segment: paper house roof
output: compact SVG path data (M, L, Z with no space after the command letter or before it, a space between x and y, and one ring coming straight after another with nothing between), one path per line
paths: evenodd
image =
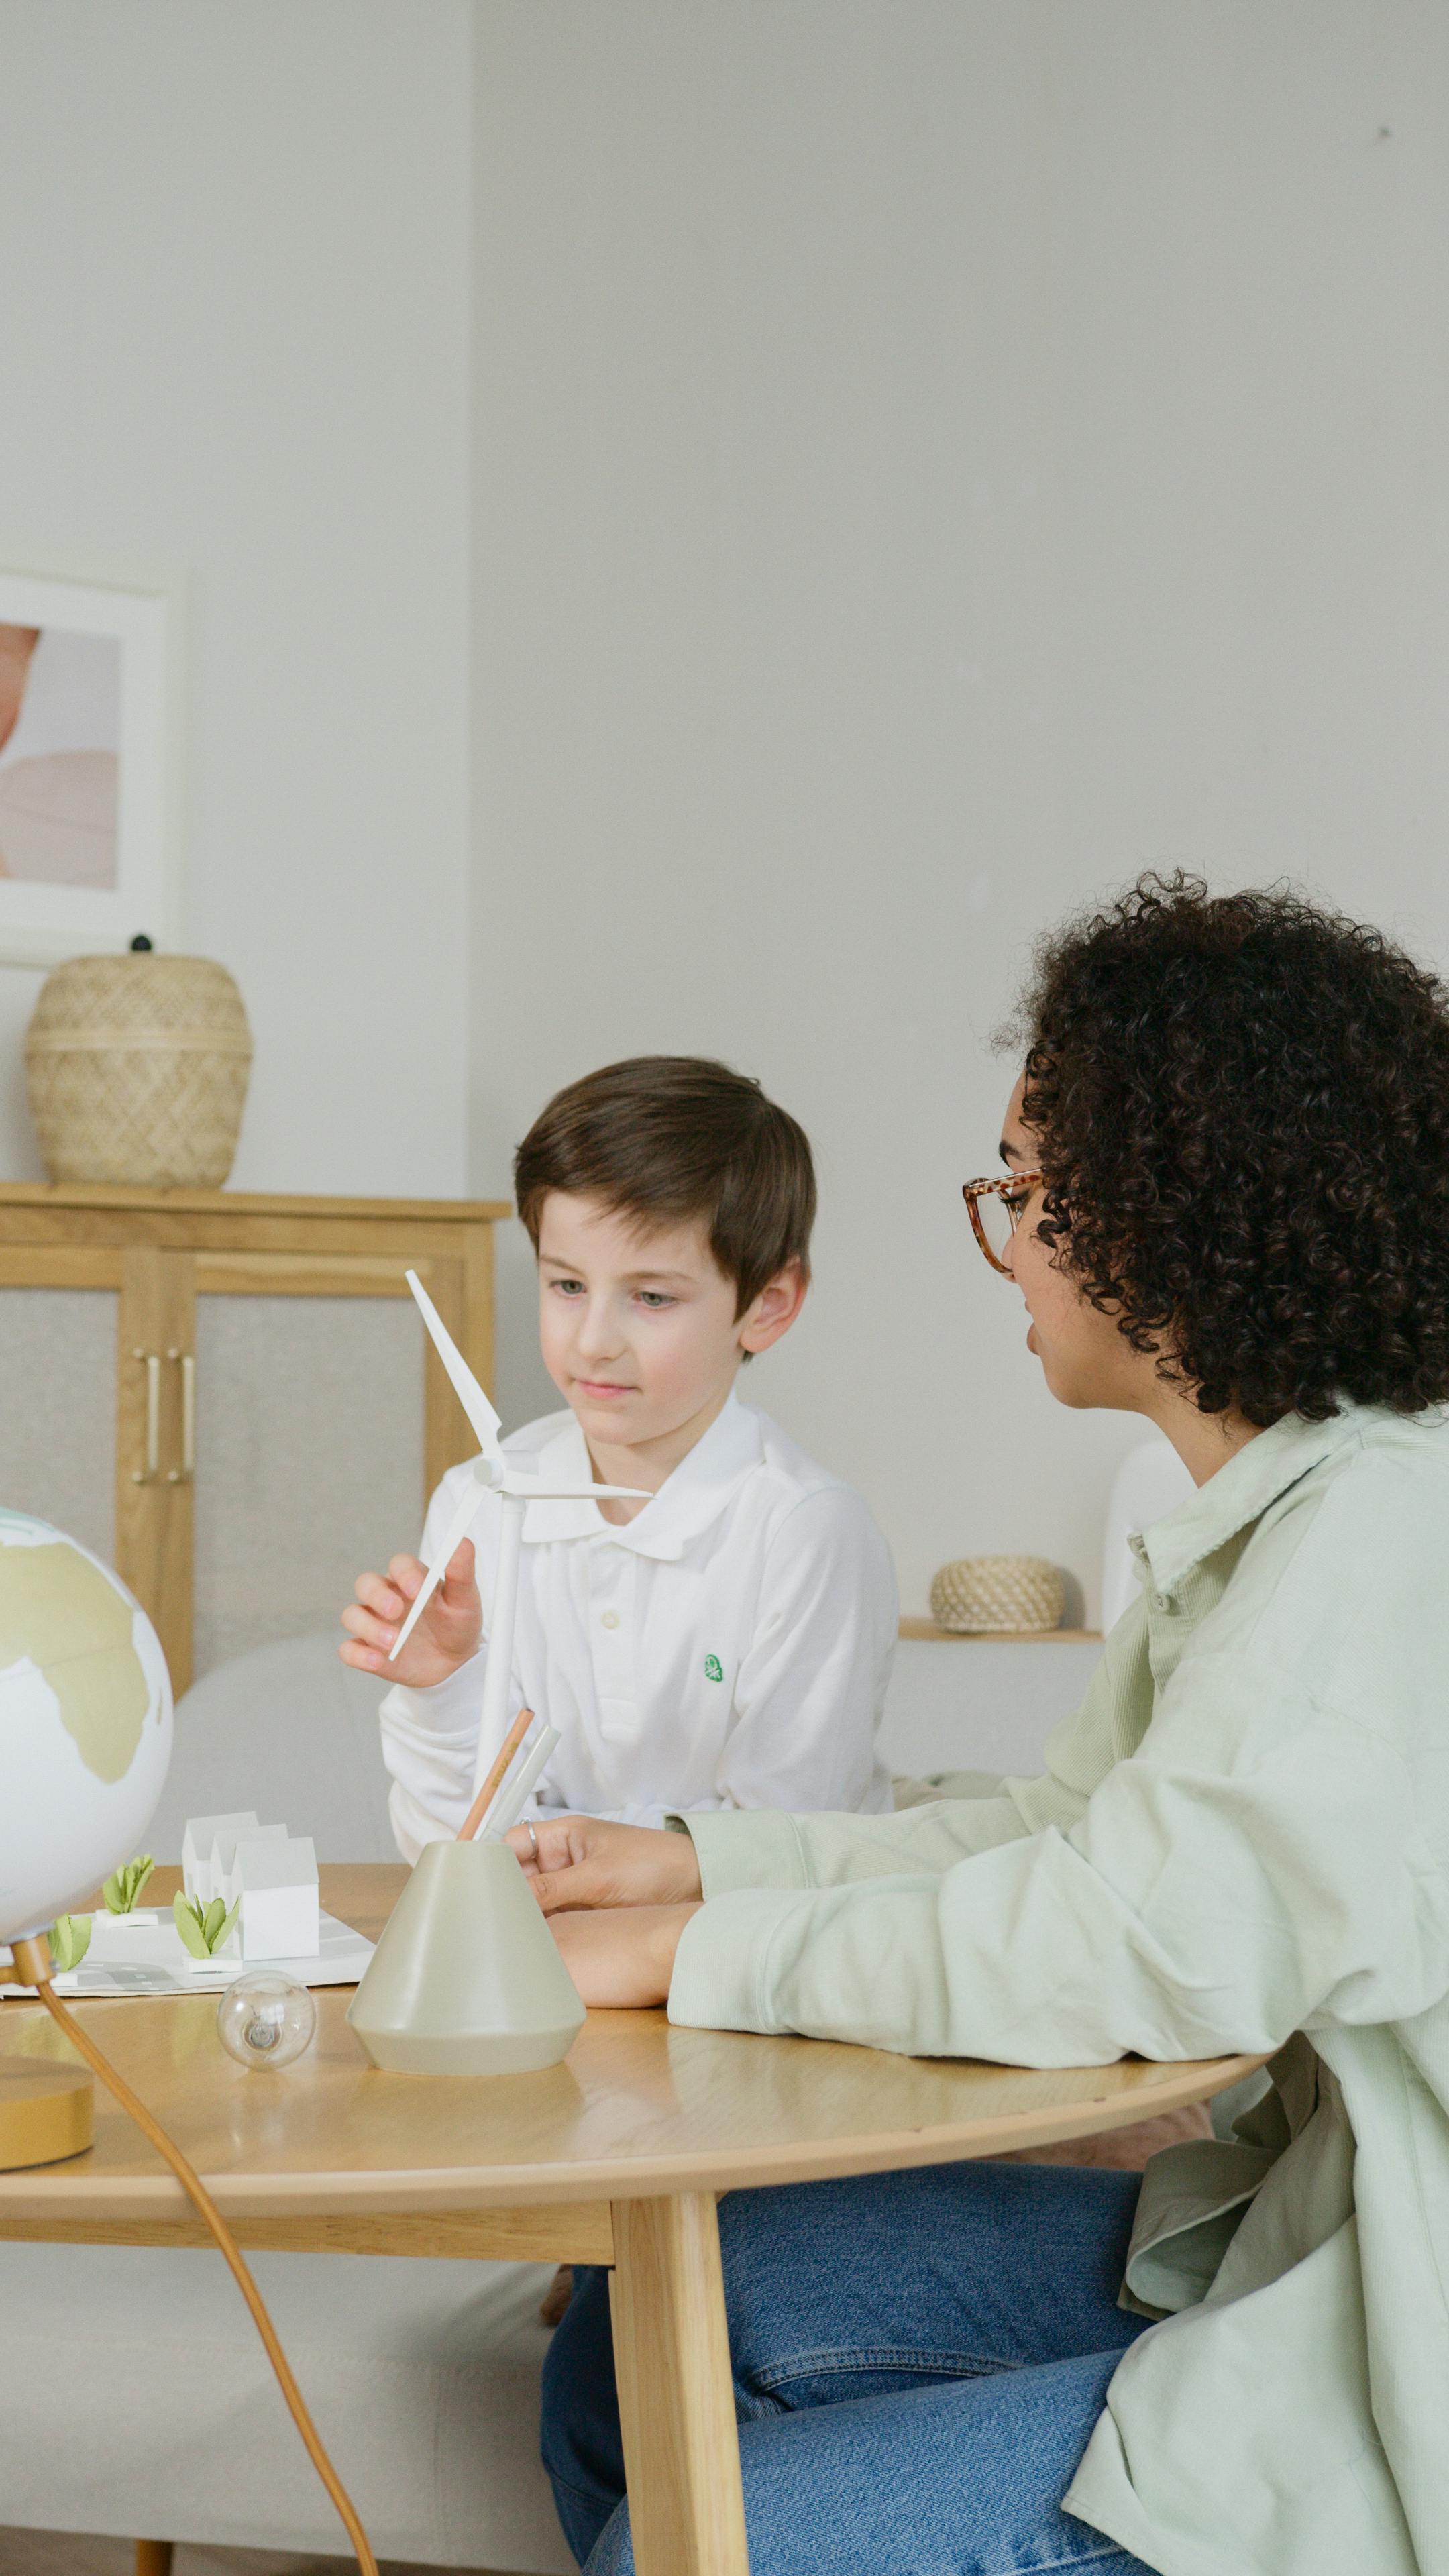
M283 1828L282 1839L247 1839L236 1848L234 1887L240 1896L284 1888L315 1888L319 1879L313 1838L286 1836Z
M188 1867L209 1860L213 1848L219 1837L230 1836L234 1841L242 1832L258 1830L258 1819L255 1811L237 1811L229 1813L189 1819L185 1829L183 1860Z
M239 1851L254 1844L266 1845L287 1839L288 1830L285 1824L259 1826L254 1819L231 1831L218 1835L212 1849L211 1859L212 1871L220 1892L221 1881L233 1872Z

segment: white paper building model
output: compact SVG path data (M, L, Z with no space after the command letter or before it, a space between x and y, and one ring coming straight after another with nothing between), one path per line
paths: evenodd
M219 1832L213 1844L210 1863L211 1894L223 1900L229 1910L238 1898L237 1857L242 1847L256 1843L266 1844L287 1841L289 1829L283 1824L262 1826L251 1820L230 1830Z
M238 1929L243 1960L255 1961L316 1956L320 1949L318 1877L314 1846L311 1837L248 1840L237 1845L230 1902L240 1902Z
M247 1830L255 1832L260 1829L255 1811L238 1811L232 1813L194 1818L187 1822L182 1853L184 1891L188 1898L207 1905L220 1890L213 1882L213 1854L218 1838L235 1838Z
M320 1916L315 1848L311 1837L292 1837L284 1824L261 1826L254 1810L189 1819L182 1847L185 1894L205 1905L217 1898L240 1908L238 1922L226 1945L227 1954L253 1960L316 1957L320 1950Z

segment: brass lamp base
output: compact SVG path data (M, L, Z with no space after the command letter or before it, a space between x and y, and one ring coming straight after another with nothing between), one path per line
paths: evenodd
M93 2142L94 2087L89 2073L77 2068L14 2065L0 2069L0 2171L52 2163L84 2152Z

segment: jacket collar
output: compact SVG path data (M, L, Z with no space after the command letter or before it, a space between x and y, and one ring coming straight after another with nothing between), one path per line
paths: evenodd
M605 1521L597 1504L586 1498L529 1503L524 1518L523 1537L525 1544L589 1538L660 1560L680 1558L686 1545L716 1520L764 1453L759 1415L732 1392L720 1414L632 1522L619 1526ZM593 1479L587 1445L577 1421L570 1413L538 1453L539 1474L582 1483Z
M1171 1593L1207 1558L1259 1517L1297 1482L1337 1452L1361 1440L1366 1422L1381 1417L1377 1410L1340 1400L1340 1413L1324 1422L1310 1422L1296 1415L1287 1415L1255 1436L1195 1492L1130 1542L1140 1566L1148 1568L1153 1585L1164 1594Z

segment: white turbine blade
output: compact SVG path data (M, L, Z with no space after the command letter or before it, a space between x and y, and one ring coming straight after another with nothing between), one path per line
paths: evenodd
M428 1569L425 1580L389 1653L388 1661L395 1660L439 1584L456 1549L467 1535L481 1503L485 1489L470 1477L470 1483L439 1552Z
M503 1782L480 1826L478 1837L479 1841L503 1839L516 1821L535 1783L561 1739L558 1729L548 1725L509 1779Z
M502 1452L499 1438L501 1419L473 1372L468 1367L416 1273L409 1268L405 1275L432 1341L484 1453L491 1463L502 1465Z
M500 1489L504 1492L530 1501L601 1498L654 1499L650 1490L611 1485L586 1483L568 1484L546 1484L541 1481L527 1480L509 1474L505 1476Z

